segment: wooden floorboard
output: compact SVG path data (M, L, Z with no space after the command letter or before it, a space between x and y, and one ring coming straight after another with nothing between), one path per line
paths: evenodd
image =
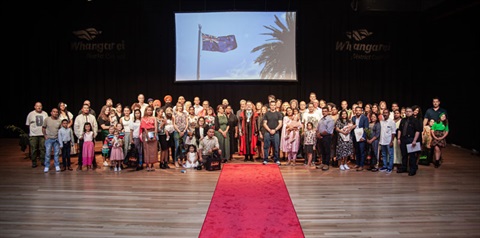
M180 169L157 170L153 172L127 170L116 173L105 168L89 171L68 171L56 173L52 166L49 173L43 173L43 167L31 168L31 164L19 147L17 139L0 139L0 237L194 237L198 237L219 176L220 171L190 170L182 174ZM327 171L306 169L302 166L281 166L281 171L306 237L480 237L480 158L463 149L450 146L444 150L445 163L438 169L431 166L421 166L416 176L395 173L343 171L333 168ZM244 163L242 158L236 157L232 163ZM101 164L101 156L97 154L97 162ZM275 197L270 202L275 205Z

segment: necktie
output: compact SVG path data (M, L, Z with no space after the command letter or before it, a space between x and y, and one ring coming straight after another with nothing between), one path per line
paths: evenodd
M403 127L402 134L403 136L407 136L408 127L409 119L407 118Z

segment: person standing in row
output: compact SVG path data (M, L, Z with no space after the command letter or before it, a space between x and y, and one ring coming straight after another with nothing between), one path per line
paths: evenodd
M269 153L270 145L273 144L274 157L274 161L277 165L281 165L279 158L279 154L280 130L282 127L283 117L282 113L276 111L276 103L272 99L269 103L270 110L265 114L263 122L263 126L266 130L264 137L264 159L263 163L265 166L268 162L268 157Z
M144 152L143 156L147 171L154 171L154 164L158 162L158 144L157 146L158 141L157 136L158 132L157 128L158 128L156 119L153 115L153 106L147 106L145 110L144 115L141 120L140 129L141 137L140 137L143 142L143 146Z
M97 135L98 127L97 121L94 115L90 113L90 107L87 103L82 106L82 113L75 118L74 125L74 132L77 137L79 141L78 144L79 144L78 165L77 170L81 171L82 170L83 160L82 162L83 154L83 146L84 140L83 136L84 132L84 125L88 122L91 126L91 128L93 132L93 137L94 139ZM97 166L95 159L94 158L92 162L93 168L94 170Z
M140 127L142 118L141 115L140 109L135 109L133 113L133 117L129 124L130 132L130 140L133 143L136 150L138 154L138 164L136 169L137 171L143 169L143 146L142 142L140 138L141 136L141 132Z
M366 134L365 129L369 129L369 125L368 118L364 115L362 107L356 106L354 110L355 115L351 119L355 126L354 128L355 128L352 132L352 138L354 141L354 149L355 153L356 163L355 167L357 168L356 171L363 171L364 163L365 165L366 153ZM355 135L355 129L360 129L364 130L362 136L357 138Z
M433 147L435 154L435 158L434 162L435 168L439 167L441 162L442 148L446 148L446 142L445 138L446 138L449 132L449 129L447 117L445 113L441 113L439 117L439 120L434 123L431 128L431 133L432 139L431 146Z
M59 118L59 113L57 108L53 108L51 112L51 116L46 118L43 124L42 131L45 138L45 146L46 150L45 157L45 166L44 171L46 174L49 170L50 162L51 151L53 146L54 152L54 164L56 172L60 172L59 161L59 149L58 132L61 124L61 120Z
M226 115L225 114L225 109L224 105L221 104L217 106L217 113L215 117L215 122L214 127L215 131L214 133L217 138L219 142L220 149L224 152L222 155L223 163L226 163L230 158L230 147L229 128L228 119Z
M329 169L330 156L332 137L333 131L334 133L335 123L332 118L329 114L328 107L324 106L321 110L322 110L322 117L318 123L317 136L320 140L320 148L322 156L321 155L322 161L322 165L321 169L325 171Z
M29 143L30 149L31 155L30 153L30 158L32 162L32 168L37 167L37 156L41 163L44 164L45 152L45 138L42 131L42 128L44 121L48 116L46 112L42 110L42 102L36 102L34 106L34 110L30 112L27 116L26 120L26 124L29 128Z
M447 117L447 110L443 108L440 107L440 100L438 97L434 97L432 100L432 107L427 109L424 116L423 121L423 125L427 125L429 121L429 120L434 119L432 120L437 121L440 119L440 115L444 113Z
M390 113L388 108L383 110L383 120L380 121L380 135L379 144L381 148L382 159L383 161L383 167L379 170L388 172L386 173L391 173L393 169L394 161L394 142L396 131L396 125L392 118L389 117Z
M240 125L239 129L238 129L240 137L241 145L239 152L239 155L245 155L244 161L254 161L253 157L256 153L255 149L257 142L257 121L258 115L253 109L253 104L251 101L247 101L245 106L245 110L242 110L239 117L239 121L238 125Z
M67 167L70 172L72 170L71 165L71 146L73 139L72 133L73 133L71 129L68 125L69 125L69 120L64 118L61 122L61 127L58 132L58 140L60 148L62 152L62 171L66 171Z
M83 128L83 132L81 136L83 142L82 143L82 157L81 159L83 164L87 167L87 172L89 169L93 169L92 164L93 166L93 161L95 161L94 148L94 143L95 134L92 127L91 123L87 122L86 121ZM80 164L78 169L77 167L77 170L81 170L81 166Z
M401 168L396 173L403 173L407 172L407 166L409 169L409 176L415 176L418 168L417 161L417 151L412 152L407 150L407 145L411 145L412 148L418 147L420 146L417 142L423 129L420 120L413 117L413 111L411 107L406 107L406 118L403 118L400 124L397 136L397 140L400 146L402 153L402 164Z

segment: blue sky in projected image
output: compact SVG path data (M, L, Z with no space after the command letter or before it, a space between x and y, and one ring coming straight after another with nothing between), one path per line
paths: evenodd
M252 49L263 44L272 42L270 35L262 35L262 33L269 33L273 32L263 26L272 26L278 29L280 28L274 23L275 15L279 17L284 25L285 23L285 12L230 12L212 13L176 13L176 81L185 81L196 80L197 68L198 36L198 24L202 26L201 33L217 36L235 35L237 43L237 48L233 50L224 53L220 52L202 51L200 48L200 80L227 80L231 79L236 80L252 80L260 78L259 74L264 65L254 64L254 61L261 52L250 53Z

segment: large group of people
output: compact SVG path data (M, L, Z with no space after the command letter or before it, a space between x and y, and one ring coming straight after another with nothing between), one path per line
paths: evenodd
M342 171L351 170L349 164L357 171L369 170L373 172L382 171L390 173L397 167L397 173L407 173L411 176L417 174L419 154L425 154L428 161L438 168L442 162L442 150L445 146L449 129L447 111L440 107L440 98L433 98L432 104L423 117L421 108L417 105L401 107L394 101L389 109L385 101L369 104L358 101L349 108L347 100L342 101L339 107L334 103L318 99L313 91L306 102L295 99L286 101L269 94L266 103L252 101L244 99L240 101L239 110L235 112L227 99L213 107L208 100L201 101L199 97L193 97L193 103L181 95L175 104L171 95L163 97L164 106L159 99L150 98L145 102L144 94L139 94L136 102L131 105L113 104L113 100L108 97L98 116L86 99L75 117L63 101L50 111L50 116L43 110L41 102L36 102L33 111L28 114L26 124L29 128L30 156L33 168L37 167L38 160L45 166L44 172L49 172L50 160L53 153L55 171L72 170L71 153L78 155L77 170L96 168L95 141L102 142L103 165L111 167L115 171L120 171L134 148L138 170L154 171L157 163L160 169L167 169L171 166L201 169L205 161L214 153L218 153L224 163L228 163L235 155L244 157L244 162L261 160L264 165L272 161L276 164L296 166L301 158L306 168L313 169L329 170L332 165ZM61 168L59 160L60 153L62 157Z

